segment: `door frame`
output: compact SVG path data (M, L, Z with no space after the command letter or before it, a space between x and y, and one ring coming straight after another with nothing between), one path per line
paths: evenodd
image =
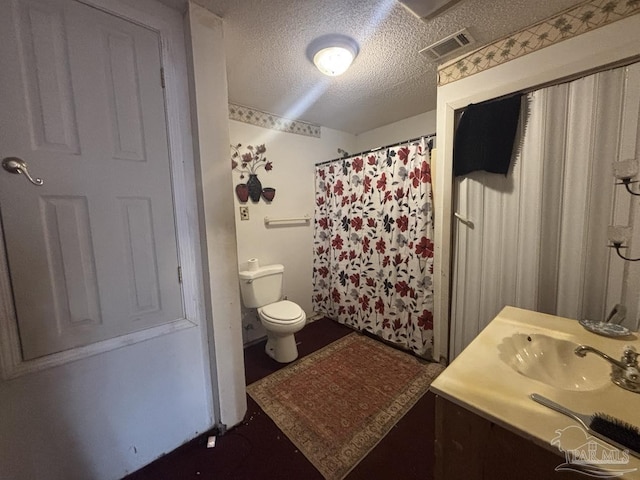
M210 365L205 316L198 219L196 214L197 208L193 148L191 141L190 110L187 77L187 66L182 19L179 13L152 0L74 0L154 31L159 35L165 88L164 90L168 145L170 160L179 260L182 276L182 297L185 314L183 318L148 329L27 361L22 360L19 335L5 249L0 247L0 378L6 380L46 369L105 352L190 328L199 327L206 357L205 366ZM208 391L213 392L210 372L206 373L204 380ZM213 412L213 395L208 395L209 412ZM3 232L0 224L0 242L4 242Z

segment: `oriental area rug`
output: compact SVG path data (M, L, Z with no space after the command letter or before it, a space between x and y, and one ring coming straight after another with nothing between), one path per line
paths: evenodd
M427 390L430 384L444 368L439 364L426 362L368 337L354 332L248 386L247 392L327 480L343 479L378 443Z

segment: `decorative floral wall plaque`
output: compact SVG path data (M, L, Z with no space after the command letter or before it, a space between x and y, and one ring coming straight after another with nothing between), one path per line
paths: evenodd
M231 145L231 165L233 170L240 172L240 180L244 180L248 176L246 183L240 183L236 185L235 189L237 197L241 203L245 203L250 199L254 202L258 202L261 197L267 202L271 202L275 196L275 189L270 187L263 188L261 182L258 177L258 172L261 167L267 172L273 170L273 164L265 157L266 149L264 144L255 147L251 145L247 145L245 154L241 152L242 145L239 143L236 145Z

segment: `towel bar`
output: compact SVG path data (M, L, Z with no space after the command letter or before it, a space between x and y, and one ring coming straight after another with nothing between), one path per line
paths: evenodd
M307 215L296 217L285 217L277 218L265 216L264 221L265 225L268 225L272 223L308 223L311 219L311 215L305 214Z

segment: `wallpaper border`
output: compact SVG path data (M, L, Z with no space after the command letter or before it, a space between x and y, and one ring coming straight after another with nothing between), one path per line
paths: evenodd
M459 59L443 65L438 68L438 86L442 86L489 69L530 53L636 14L640 13L640 0L588 0L580 4L485 46L466 55Z
M321 136L321 126L297 120L292 120L273 114L237 104L229 103L229 119L246 123L265 128L296 134L320 138Z

